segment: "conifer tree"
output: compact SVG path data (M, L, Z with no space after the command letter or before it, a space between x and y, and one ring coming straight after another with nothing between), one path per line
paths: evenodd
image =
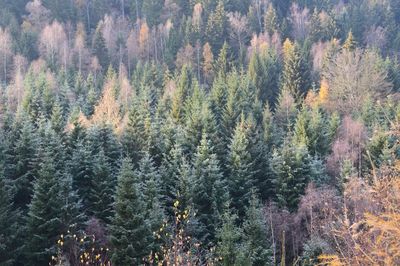
M279 26L278 17L275 9L272 4L271 2L268 6L268 8L264 16L264 31L269 33L267 34L271 35L274 34L274 33L279 31Z
M226 77L226 76L229 71L230 62L229 61L229 53L230 48L226 41L224 42L222 47L220 51L219 49L218 57L215 63L215 73L218 75L222 77Z
M229 146L228 159L228 181L227 181L232 202L232 207L238 211L240 217L243 217L254 183L254 162L249 151L250 143L247 125L243 114L235 129Z
M227 91L227 85L224 76L220 75L218 75L215 79L211 88L209 99L210 103L210 107L215 118L217 126L219 133L221 130L223 117L223 113L224 107L226 103Z
M104 68L109 66L110 62L107 49L106 47L104 38L102 34L101 29L99 26L95 31L92 44L92 49L94 54L97 58L99 61L100 65L104 67Z
M217 5L214 11L210 14L207 22L206 31L206 37L212 48L214 53L218 53L218 52L222 47L225 41L226 36L227 36L226 32L227 28L227 18L224 5L224 1L219 0Z
M73 179L73 185L74 189L78 191L78 195L82 201L82 203L84 210L87 210L91 204L90 193L91 195L91 187L93 182L94 174L94 159L89 148L84 140L78 140L76 147L73 151L71 158L68 164L69 172Z
M255 194L253 194L250 201L250 204L246 211L246 217L243 224L243 245L245 257L246 261L250 262L250 265L273 265L271 258L272 258L272 253L270 247L270 243L267 237L268 231L268 226L264 216L264 214L261 202L258 200Z
M124 266L140 264L143 258L150 253L151 235L150 226L146 216L145 204L138 177L133 170L133 165L130 159L124 159L122 163L121 170L118 179L118 183L116 192L114 209L115 213L110 227L111 239L114 249L112 260L114 264Z
M302 95L309 89L309 77L308 70L303 57L301 53L297 43L293 43L288 39L284 42L283 49L284 59L283 68L281 90L286 90L290 92L294 96L296 100L299 100Z
M182 107L183 107L185 102L186 102L188 96L191 95L192 79L192 73L190 69L187 65L184 65L181 71L181 73L179 77L177 87L175 91L172 99L171 110L171 115L174 120L179 123L182 122L182 119L184 115L184 111Z
M162 207L162 199L163 195L161 193L161 176L158 170L155 166L152 158L147 151L139 162L139 166L136 173L138 177L142 187L143 191L143 195L145 203L145 207L149 221L150 221L151 231L154 232L158 231L161 227L164 219L164 211Z
M6 185L5 179L0 174L0 244L0 264L6 266L10 265L14 265L16 259L18 254L18 248L17 237L22 231L21 225L19 224L18 217L19 213L15 210L11 197L10 192Z
M210 142L207 138L207 134L203 134L202 139L193 160L193 186L192 190L193 204L196 211L196 215L202 231L199 237L203 242L208 242L213 239L215 232L215 226L217 225L225 203L228 199L228 193L222 173L216 156L213 152Z
M278 58L275 53L272 49L268 49L259 53L254 52L251 58L249 63L248 70L250 77L253 83L257 90L259 98L263 103L267 101L273 105L278 94L279 88L279 63Z
M357 46L357 42L356 42L354 37L352 31L349 31L349 32L345 41L343 44L343 49L350 51L351 51L355 50Z
M62 233L63 227L62 212L64 203L63 201L60 174L56 169L51 153L47 150L43 155L37 178L34 184L34 193L30 204L27 219L27 226L28 236L26 246L26 251L28 259L28 265L45 265L51 260L50 256L56 252L55 245L57 237Z
M133 103L128 114L128 120L127 125L124 131L122 140L123 142L123 149L125 154L130 156L134 163L137 163L142 157L142 152L148 150L149 150L150 133L151 133L147 123L145 122L150 120L150 115L149 110L145 109L140 99L134 99Z
M112 172L116 172L119 167L119 163L121 156L121 149L120 144L112 128L108 125L100 125L98 126L93 126L88 130L86 139L87 139L88 146L93 156L103 151L108 164L110 165Z
M50 119L52 128L57 134L62 135L65 127L65 122L63 116L63 111L61 105L57 102L56 102L53 107L52 114Z
M286 207L290 210L295 210L301 196L304 192L310 176L311 175L310 160L311 160L305 145L297 146L292 140L286 140L281 148L273 152L271 162L270 164L271 170L274 174L274 183L277 201L282 207Z
M237 222L238 218L237 214L230 209L228 203L222 215L222 223L220 227L217 232L217 240L216 253L220 260L220 265L228 266L235 265L239 247L238 243L240 243L243 234L243 230L237 226Z
M284 132L285 132L292 127L295 120L297 114L297 110L295 100L291 93L287 90L283 90L285 91L281 91L277 104L275 111L275 116L274 116L276 123L278 129L282 131L282 135L284 135L283 131Z
M199 86L195 85L192 96L189 98L185 107L186 112L185 122L186 128L185 132L186 143L188 146L189 152L194 153L196 148L200 143L203 133L208 134L213 144L218 144L218 138L216 129L216 125L214 117L209 107L209 104L204 93L200 90Z
M5 153L5 176L12 184L12 190L13 200L16 207L26 210L27 204L30 202L32 194L32 181L34 181L36 149L39 143L39 140L35 132L32 124L26 114L21 113L19 118L17 118L13 126L13 135L12 135Z
M227 87L226 103L223 109L222 118L222 127L221 129L225 142L228 143L233 131L237 124L237 122L243 109L242 93L244 92L246 88L242 87L241 80L242 76L234 70L226 79Z
M160 20L160 17L163 5L163 1L161 0L146 0L148 1L143 1L142 11L143 15L146 19L146 20L150 27L154 25L158 25Z
M102 148L99 153L95 155L93 166L93 179L91 180L90 193L90 203L89 214L93 215L97 218L108 224L112 216L113 212L112 208L114 200L114 195L116 183L114 177L112 173L112 168Z

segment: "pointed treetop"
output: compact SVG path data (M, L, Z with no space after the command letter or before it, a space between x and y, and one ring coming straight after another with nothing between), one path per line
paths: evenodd
M344 43L343 45L343 49L350 51L354 50L357 46L357 43L355 39L351 30L350 30L348 34L347 38Z

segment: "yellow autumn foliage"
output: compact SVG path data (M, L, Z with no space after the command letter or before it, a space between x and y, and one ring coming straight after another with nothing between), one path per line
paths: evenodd
M332 236L336 241L336 249L339 255L325 255L318 257L322 265L328 265L332 266L341 265L400 265L400 180L396 167L392 167L390 173L386 173L385 176L374 176L374 180L372 184L360 179L350 181L345 190L347 204L343 214L336 222L341 226L332 232ZM360 215L356 214L363 210ZM352 209L349 208L353 205Z
M326 79L322 79L319 93L319 103L323 105L327 103L329 94L329 87L328 83Z

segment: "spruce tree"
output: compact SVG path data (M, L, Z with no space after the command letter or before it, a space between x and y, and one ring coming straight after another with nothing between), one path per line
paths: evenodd
M63 232L62 215L63 201L61 192L62 190L60 179L60 174L55 167L54 161L49 151L44 152L37 178L34 184L34 193L29 208L27 219L27 228L28 236L26 246L26 252L28 258L27 265L46 265L51 260L50 256L56 252L55 244L57 237Z
M274 33L279 31L279 23L277 13L275 9L272 4L271 2L268 6L268 8L264 16L264 31L268 33L270 35L274 34Z
M0 175L0 244L0 265L10 266L14 264L17 258L18 254L18 246L17 238L22 232L21 224L19 224L18 217L19 213L15 210L9 190L6 185L5 179Z
M217 6L214 11L210 14L207 22L206 31L206 36L207 40L210 44L213 49L213 53L216 54L222 47L224 43L226 37L227 23L227 18L225 9L224 5L224 1L219 0Z
M224 266L228 266L235 265L238 253L239 245L243 235L243 231L237 224L238 217L236 213L230 209L228 203L222 215L222 223L220 227L217 232L217 239L216 254L220 259L220 264Z
M53 107L52 114L50 119L52 128L57 134L62 135L65 127L65 122L63 116L63 110L61 105L57 102L56 102Z
M101 29L99 26L95 31L92 44L92 49L94 54L97 58L98 59L101 66L105 67L109 66L110 62L107 49L106 47L104 38L102 34Z
M344 43L343 44L343 49L350 51L352 51L356 49L357 45L357 43L355 39L352 31L350 30Z
M85 211L89 209L91 205L91 193L92 185L94 181L94 159L89 148L84 140L78 140L75 148L72 154L71 159L68 163L69 173L73 178L73 185L74 189L78 191L79 197L82 201L83 208Z
M281 207L286 207L293 212L297 207L301 195L303 195L311 173L310 161L311 159L307 151L307 147L303 145L297 146L295 142L287 139L279 150L275 150L272 155L270 166L271 170L274 174L274 184L277 201Z
M282 91L286 90L290 92L295 98L298 101L310 87L309 79L310 80L308 69L302 54L297 43L293 43L289 40L285 40L283 47L284 59L281 86Z
M278 94L279 90L279 72L280 64L277 57L276 53L271 49L265 49L260 53L254 52L251 58L249 63L248 70L250 78L257 90L258 97L264 104L267 100L269 104L274 104Z
M208 139L206 134L204 134L193 160L193 180L192 189L193 205L196 210L196 216L201 227L200 240L206 243L213 239L215 235L215 226L218 224L219 218L222 213L223 207L228 198L228 193L218 160Z
M181 123L184 116L184 109L183 107L186 102L187 98L191 95L192 81L192 73L190 68L186 65L185 64L182 68L181 73L178 80L178 86L176 89L172 98L171 109L171 116L174 120L175 122L180 123Z
M135 98L131 107L128 114L128 120L126 128L124 131L122 140L124 153L132 159L134 163L138 163L142 156L142 152L149 149L150 135L149 129L147 125L146 126L146 121L150 119L150 114L149 110L145 109L144 105L140 99Z
M202 138L202 133L207 133L213 144L218 145L219 143L219 139L217 133L216 123L213 115L210 109L206 96L200 89L198 86L195 86L193 94L188 101L185 108L186 112L185 127L185 136L187 145L189 146L188 149L190 153L194 153Z
M93 156L100 153L100 151L103 151L107 162L110 166L113 173L117 171L119 167L119 163L121 156L121 149L120 144L112 128L108 125L99 125L97 126L92 126L88 131L87 136L87 140L88 146Z
M246 211L246 217L243 224L243 245L245 257L245 261L250 262L250 265L273 265L272 260L272 253L271 249L270 242L267 236L268 234L268 227L267 223L265 219L264 213L261 202L257 198L254 193L251 197L250 204Z
M163 195L161 193L161 176L158 170L155 166L152 158L147 151L139 163L139 166L136 172L142 187L145 204L145 208L147 213L147 216L150 222L151 231L154 232L158 231L161 227L165 217L164 211L162 207L162 199Z
M118 179L118 183L116 191L114 209L115 213L110 227L111 237L111 242L114 248L112 258L113 264L124 266L142 264L142 259L150 253L151 241L151 234L149 222L146 216L145 204L138 176L134 172L133 165L130 159L124 159L122 163L121 170Z
M19 113L13 126L12 133L9 137L10 138L5 152L5 167L4 172L6 179L12 183L12 189L13 201L16 207L25 210L31 199L32 193L32 183L34 179L35 169L35 165L36 149L39 143L39 140L32 124L24 112Z
M161 0L145 0L144 2L143 0L142 11L143 15L146 19L146 21L149 25L150 26L158 25L160 20L160 17L163 5L163 1Z
M220 76L224 78L225 78L229 71L230 61L229 55L230 49L229 45L225 42L224 43L221 49L218 54L218 57L215 63L215 73Z
M111 166L107 159L103 150L101 149L99 153L95 157L93 164L93 179L91 180L90 193L90 203L89 214L93 215L97 218L106 223L109 223L113 213L113 209L114 195L116 183L113 176Z
M248 203L254 184L254 162L249 150L250 144L247 125L243 115L242 116L236 127L229 146L228 157L228 163L227 167L228 171L228 176L227 181L232 202L232 207L238 211L240 217L244 217L245 209Z

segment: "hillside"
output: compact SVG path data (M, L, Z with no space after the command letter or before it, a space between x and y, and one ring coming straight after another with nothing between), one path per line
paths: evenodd
M400 0L120 0L0 0L0 265L119 265L400 265L400 61Z

